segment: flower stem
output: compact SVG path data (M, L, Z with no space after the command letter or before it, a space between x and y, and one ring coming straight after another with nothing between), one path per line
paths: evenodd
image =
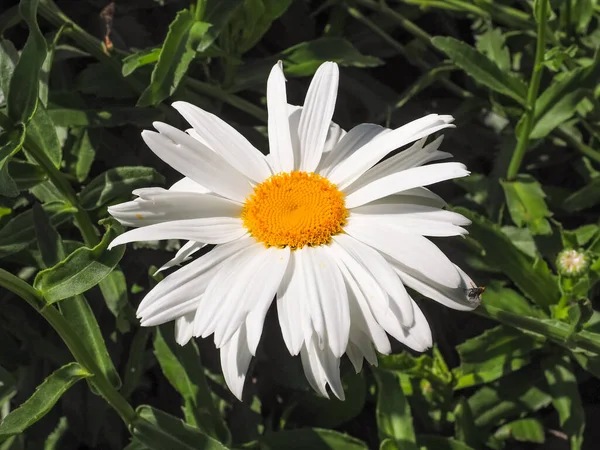
M4 270L0 268L0 285L23 299L44 317L59 335L67 346L78 363L94 376L89 380L102 396L116 411L129 427L136 418L136 414L132 407L104 376L92 357L86 350L77 334L66 320L54 306L46 304L40 293L26 282Z
M543 61L546 43L545 38L547 25L545 20L548 10L548 0L543 0L540 2L538 22L535 61L526 99L525 111L522 118L523 122L518 128L517 145L511 159L507 173L507 180L513 180L517 175L527 149L533 125L535 114L535 106L543 69Z
M194 12L196 21L201 21L203 20L206 7L206 0L196 0L196 4Z
M57 188L64 198L69 204L77 209L75 216L75 223L80 230L85 243L89 247L95 246L99 241L97 231L88 214L81 206L74 190L64 175L57 169L53 163L44 152L30 137L26 135L24 146L26 150L44 170L48 175L51 182ZM0 127L6 129L12 127L12 121L4 114L0 112Z

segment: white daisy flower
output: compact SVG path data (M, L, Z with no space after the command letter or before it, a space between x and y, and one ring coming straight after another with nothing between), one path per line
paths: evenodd
M360 124L346 133L332 121L338 86L338 65L328 62L320 66L309 87L303 107L288 106L282 65L274 65L267 84L269 155L265 157L236 130L216 116L183 101L172 104L193 127L186 133L164 123L154 123L158 132L144 131L141 135L153 152L186 177L168 189L152 188L135 190L136 200L110 207L108 212L126 226L138 227L117 237L110 246L137 241L180 239L189 241L164 268L180 264L205 245L215 245L212 250L167 276L142 300L137 312L143 326L154 326L175 320L177 341L183 346L192 336L205 338L213 333L216 346L221 349L221 362L226 383L240 400L250 360L255 354L267 312L275 297L284 342L292 355L300 354L307 379L315 390L328 397L327 385L338 398L344 399L339 367L341 357L346 353L358 372L364 359L376 365L376 352L390 353L389 335L416 351L423 351L432 346L432 335L426 319L407 291L405 285L449 307L468 311L477 306L466 295L472 280L426 237L463 236L470 221L456 213L444 210L445 202L423 186L470 174L462 163L451 162L423 165L452 155L438 151L442 137L426 145L426 137L451 125L452 116L431 114L393 130L372 124ZM411 147L381 162L395 149L414 142Z

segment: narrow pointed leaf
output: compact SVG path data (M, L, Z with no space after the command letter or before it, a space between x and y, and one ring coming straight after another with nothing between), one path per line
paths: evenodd
M47 54L47 46L37 22L37 9L39 0L20 0L19 11L29 28L29 35L11 79L8 96L8 115L16 122L28 122L34 114L38 101L38 95L40 71Z
M348 435L333 430L314 428L301 428L297 429L268 433L260 438L261 448L270 449L303 450L307 449L316 450L335 450L339 449L350 450L365 450L368 448L366 443Z
M450 37L435 36L431 41L434 46L446 53L451 60L459 67L478 82L497 92L512 98L520 103L524 103L527 91L526 85L520 80L509 73L502 70L487 57L469 45L465 43Z
M60 235L53 226L48 216L39 204L35 204L32 209L33 211L33 218L35 226L36 239L45 267L51 267L57 264L66 257L63 246L62 239Z
M135 438L152 450L195 450L199 449L208 450L227 450L226 447L216 440L211 438L198 429L185 423L180 419L146 405L142 405L136 409L138 417L134 422L132 426L132 433Z
M28 137L46 154L56 167L60 167L62 159L62 149L56 131L55 125L43 105L39 104L27 128Z
M0 259L18 252L24 249L35 241L35 229L32 210L28 210L15 216L0 229ZM55 226L60 224L71 218L76 211L75 208L62 202L51 202L43 205L43 208L50 218L51 223Z
M36 390L31 397L20 406L9 414L0 424L0 439L21 433L48 413L64 393L68 389L76 382L92 375L76 363L71 363L62 367L49 376Z
M65 259L56 265L41 272L35 278L34 285L42 294L49 304L86 292L107 276L118 263L124 254L124 247L107 249L109 244L121 231L120 224L112 222L99 244L93 248L82 247L76 250Z
M530 175L523 174L518 176L516 180L512 181L501 181L506 197L509 212L514 223L519 227L527 226L533 235L547 235L553 233L548 220L552 215L546 204L545 199L546 196L540 184Z
M0 194L9 197L15 197L20 193L16 183L9 173L8 168L9 162L12 156L19 152L23 146L25 137L26 130L24 124L19 124L12 131L0 133Z
M381 440L389 438L395 441L400 449L417 449L416 438L414 430L410 406L404 394L399 378L394 372L383 370L374 369L373 372L378 386L377 409L376 414L379 433Z

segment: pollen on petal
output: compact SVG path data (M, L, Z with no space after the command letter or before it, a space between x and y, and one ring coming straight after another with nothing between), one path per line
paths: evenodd
M138 219L142 220L143 219L143 215L138 213L135 214L135 215Z
M242 211L243 224L254 238L268 247L289 247L294 250L307 246L316 246L328 244L333 236L342 232L348 216L348 211L345 206L344 194L332 183L327 179L314 173L296 171L288 173L281 173L274 175L255 187L254 192L247 198Z

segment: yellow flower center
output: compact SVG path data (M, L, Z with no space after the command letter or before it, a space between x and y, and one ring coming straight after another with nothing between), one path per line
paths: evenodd
M243 224L254 238L268 247L289 247L296 250L305 246L317 246L329 243L332 236L342 232L348 215L343 195L334 184L322 176L312 173L295 171L290 173L280 173L272 176L255 187L253 193L247 198L242 211Z

